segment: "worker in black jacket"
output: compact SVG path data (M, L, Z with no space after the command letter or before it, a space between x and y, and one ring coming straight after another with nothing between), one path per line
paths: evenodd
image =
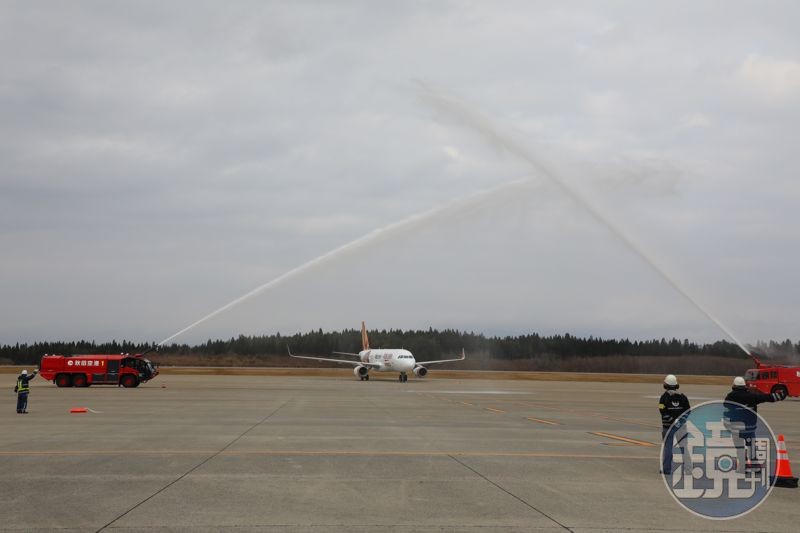
M672 466L672 452L674 436L674 431L669 431L672 425L685 411L689 410L690 406L688 398L683 394L678 392L679 386L676 376L670 374L665 377L663 385L665 391L660 398L659 403L659 408L662 424L662 439L664 443L662 462L662 474L671 474Z
M18 376L17 383L15 387L15 392L17 392L17 414L27 414L27 409L28 395L30 391L29 381L35 378L39 370L35 370L32 375L28 374L27 370L23 370L21 374Z
M758 391L749 390L743 377L736 377L733 382L732 391L726 396L725 401L730 402L735 402L750 408L752 411L757 412L757 405L761 403L781 401L785 399L786 394L782 389L770 394L763 393Z
M757 404L780 401L785 400L786 394L784 390L779 390L770 394L763 393L759 391L749 390L744 379L740 377L736 377L733 382L732 390L725 398L725 402L734 402L739 405L725 404L725 416L732 422L739 422L743 424L743 428L739 430L740 436L746 440L748 447L758 425Z

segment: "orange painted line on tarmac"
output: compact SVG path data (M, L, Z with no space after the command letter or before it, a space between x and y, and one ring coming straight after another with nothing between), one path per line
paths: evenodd
M551 425L563 425L557 422L547 420L531 417L527 417L527 419L533 421L544 424Z
M0 457L21 456L89 456L93 455L114 456L198 455L241 456L356 456L367 457L371 456L382 457L445 457L449 456L472 457L519 457L542 458L643 460L653 460L656 456L595 454L575 454L555 452L507 452L431 451L357 451L335 450L312 451L270 450L226 450L220 453L216 450L197 450L193 451L179 450L154 450L150 451L138 450L79 450L54 452L34 451L0 452Z
M502 413L506 413L506 411L501 410L489 407L486 407L485 410L488 410L493 412Z
M656 444L649 442L612 434L603 432L589 432L590 434L598 436L612 439L635 445L648 447L652 447L656 446Z

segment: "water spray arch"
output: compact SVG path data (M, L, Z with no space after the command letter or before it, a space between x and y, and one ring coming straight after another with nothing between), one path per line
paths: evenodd
M427 83L417 81L420 96L431 106L450 117L467 129L481 136L491 144L516 157L528 165L535 175L544 177L584 209L599 223L604 226L690 303L750 356L750 352L731 330L685 289L649 254L584 195L548 166L528 148L500 130L490 118L470 108L455 98L435 89ZM515 181L458 199L443 206L413 215L395 223L389 224L319 256L287 272L220 307L159 342L157 346L162 346L173 339L245 301L279 286L289 280L323 266L334 259L354 253L369 245L413 230L430 223L440 217L449 216L474 208L504 193L530 186L535 181L532 177Z

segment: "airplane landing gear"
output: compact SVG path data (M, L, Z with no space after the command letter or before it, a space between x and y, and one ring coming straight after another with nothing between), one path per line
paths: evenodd
M360 380L364 381L364 380L368 381L369 380L369 376L367 373L366 375L360 376Z
M400 373L399 377L399 381L402 382L407 382L408 378L407 374L405 373Z

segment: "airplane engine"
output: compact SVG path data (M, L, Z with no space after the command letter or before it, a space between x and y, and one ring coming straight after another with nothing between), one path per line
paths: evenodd
M353 372L355 376L363 379L364 377L368 375L368 371L367 367L359 365L354 368Z
M422 378L426 376L427 372L428 372L426 368L422 366L416 366L413 370L414 373L416 377Z

